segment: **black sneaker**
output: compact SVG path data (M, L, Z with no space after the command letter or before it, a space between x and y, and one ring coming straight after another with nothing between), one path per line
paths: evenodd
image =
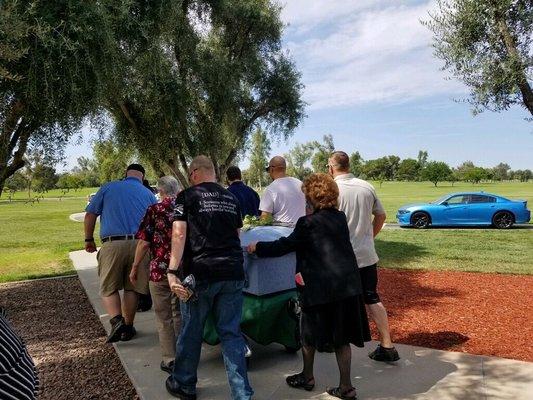
M397 351L394 347L390 348L386 348L378 345L376 349L367 356L372 359L376 361L388 362L392 362L397 361L400 359L399 355Z
M166 364L162 361L161 360L160 369L163 371L169 373L167 374L171 374L173 370L174 365L174 361L171 361L167 364Z
M174 380L171 376L167 378L165 386L169 394L180 399L181 400L196 400L197 398L196 394L188 394L181 390L179 386Z
M117 315L110 320L111 328L111 330L107 338L106 343L113 343L119 341L121 338L122 333L124 330L124 319L121 315Z
M122 341L128 341L132 339L136 334L136 330L134 326L132 325L125 325L124 323L123 328L123 330L121 334L120 339Z

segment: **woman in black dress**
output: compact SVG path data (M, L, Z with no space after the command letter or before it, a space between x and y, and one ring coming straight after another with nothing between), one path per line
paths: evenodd
M300 218L292 234L272 242L261 242L250 244L247 251L261 257L275 257L296 251L297 261L296 273L302 311L301 320L301 333L303 361L303 372L287 377L286 381L292 387L310 390L314 388L313 364L315 351L324 352L335 352L340 374L340 382L338 387L327 389L329 394L342 399L356 399L356 391L351 382L351 350L350 343L362 348L365 341L370 341L370 332L362 294L362 289L356 259L350 241L345 214L337 209L338 187L332 178L325 174L313 174L305 180L302 186L308 205L308 215Z

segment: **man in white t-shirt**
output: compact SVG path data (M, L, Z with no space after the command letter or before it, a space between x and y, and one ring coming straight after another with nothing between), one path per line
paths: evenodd
M386 219L386 213L376 194L374 187L366 181L357 178L350 172L349 157L345 152L335 151L331 156L328 163L329 173L334 177L339 189L339 209L346 214L350 235L350 239L355 253L363 287L364 299L368 310L377 327L380 334L380 344L368 357L377 361L397 361L399 356L391 341L387 313L377 293L377 263L379 259L374 246L374 238L380 231Z
M294 226L299 218L305 215L305 197L301 189L302 183L299 179L292 177L286 176L286 162L284 158L280 156L275 156L270 161L266 169L273 181L270 185L266 187L260 202L259 209L261 212L261 218L267 218L271 215L274 221L283 225Z

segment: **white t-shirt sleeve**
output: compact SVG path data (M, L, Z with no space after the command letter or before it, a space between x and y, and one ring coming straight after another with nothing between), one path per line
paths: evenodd
M374 193L375 198L374 196L375 199L373 207L372 212L374 215L380 215L385 214L385 210L383 206L380 201Z
M264 212L273 213L274 205L274 201L272 193L267 189L266 189L261 197L259 206L259 210Z

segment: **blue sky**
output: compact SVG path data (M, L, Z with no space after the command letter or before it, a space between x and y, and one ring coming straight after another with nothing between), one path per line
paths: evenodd
M467 97L467 89L457 81L446 79L446 73L440 70L441 62L433 57L430 45L431 35L420 22L435 5L435 1L405 0L285 0L282 18L287 25L284 37L284 46L291 55L302 74L305 100L308 104L306 119L287 143L273 143L272 154L283 154L296 143L319 139L325 134L332 134L337 148L348 152L359 151L365 160L392 154L416 158L419 149L428 150L430 159L444 161L455 167L466 159L485 167L493 166L501 162L508 162L513 169L533 168L533 123L524 120L529 115L525 109L517 107L502 113L485 112L473 117L468 104L454 102ZM91 151L86 141L82 145L68 146L66 168L73 166L77 157Z

